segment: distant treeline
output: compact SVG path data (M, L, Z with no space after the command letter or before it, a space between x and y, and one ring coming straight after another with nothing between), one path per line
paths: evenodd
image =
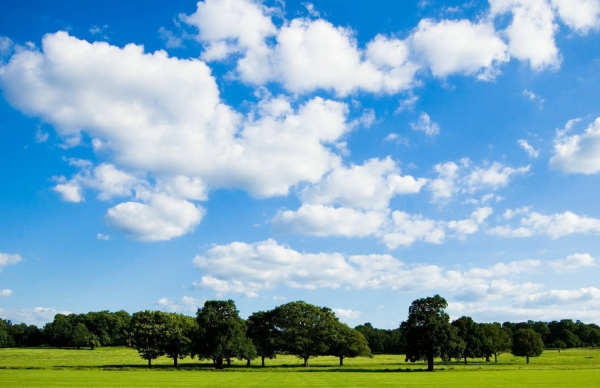
M351 328L339 321L331 309L300 302L291 302L269 311L253 313L247 320L241 319L233 301L207 301L194 318L180 314L151 311L137 312L131 315L125 311L111 312L106 311L66 315L58 314L41 329L33 325L13 324L8 320L0 319L0 347L70 347L125 346L137 349L141 357L151 364L151 360L163 355L172 358L176 367L178 360L188 356L212 360L216 368L221 368L233 358L246 359L249 366L252 359L261 358L263 367L266 359L274 358L278 354L292 354L302 359L306 367L310 358L323 355L339 356L341 366L345 357L371 356L375 354L405 354L406 361L429 360L431 370L433 357L441 357L447 361L484 357L489 361L491 357L507 352L528 357L541 354L541 347L557 349L600 346L600 326L567 319L549 322L532 321L516 323L476 323L469 317L463 317L451 322L444 310L448 303L438 295L414 301L409 310L409 319L393 330L378 329L367 323ZM519 351L522 343L537 350ZM425 343L421 338L436 338L435 343Z

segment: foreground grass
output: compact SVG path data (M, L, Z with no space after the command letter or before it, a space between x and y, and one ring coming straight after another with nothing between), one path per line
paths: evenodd
M282 387L290 388L299 387L458 387L591 387L598 386L600 381L600 370L528 370L443 372L383 373L379 372L367 373L355 372L341 373L337 372L311 373L231 373L223 372L203 373L187 371L114 371L88 370L0 370L0 380L3 388L15 387L192 387Z
M187 359L180 363L179 371L173 368L171 359L163 357L153 361L153 366L150 370L134 349L122 348L98 348L92 351L88 349L0 349L0 387L186 387L190 386L209 387L307 387L389 387L393 386L420 387L505 387L577 387L600 386L600 350L581 349L567 350L562 352L546 351L540 358L531 358L531 365L525 365L525 359L506 355L501 356L498 363L486 363L483 359L469 360L468 366L461 363L436 363L436 372L427 374L425 363L405 363L402 355L378 355L373 358L346 359L344 368L338 365L339 361L336 357L321 357L311 360L311 368L302 368L300 360L292 356L280 356L276 359L267 361L267 367L254 366L246 367L245 361L235 360L233 366L223 371L215 371L210 363Z

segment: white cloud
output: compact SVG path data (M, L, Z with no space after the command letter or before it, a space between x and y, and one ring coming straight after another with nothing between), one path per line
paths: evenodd
M109 209L105 218L108 225L124 233L130 238L142 241L163 241L178 237L194 230L203 217L205 212L203 208L195 205L190 202L170 197L164 194L151 194L147 203L133 202L122 203Z
M2 272L3 267L5 267L11 265L15 265L22 261L23 259L20 255L16 254L12 254L2 253L0 251L0 272Z
M369 42L365 50L358 49L353 30L335 26L323 19L296 18L276 28L270 17L280 11L249 0L227 0L221 1L209 0L199 3L195 14L179 16L183 21L199 28L197 39L206 46L201 58L208 61L223 60L233 54L240 54L236 67L237 74L243 81L258 85L273 81L281 82L287 90L296 93L304 93L320 89L334 90L339 95L344 96L360 89L370 92L394 93L411 87L418 66L409 61L409 49L405 41L379 35ZM267 44L267 38L274 39L275 44Z
M386 213L378 211L361 211L343 207L337 208L328 206L304 204L296 211L287 211L279 212L272 221L276 232L281 233L302 234L325 237L330 235L349 237L363 237L371 235L377 232L386 221Z
M582 288L578 290L551 290L547 292L543 292L526 296L520 299L519 304L526 307L549 306L571 304L583 302L590 302L596 306L600 306L600 289L593 287L588 288Z
M584 304L575 305L568 309L562 309L558 306L528 307L520 307L491 305L489 301L485 300L478 303L449 303L449 307L445 310L454 318L464 315L472 316L477 322L495 322L500 316L505 321L517 322L530 320L549 321L565 319L565 317L586 322L597 322L600 318L600 310L594 306L587 306Z
M12 40L5 36L0 36L0 64L2 64L3 63L5 58L7 57L12 53L14 44L13 44Z
M495 190L501 187L506 187L508 184L511 176L515 174L522 174L526 173L530 170L530 166L518 168L506 167L498 162L495 162L487 168L475 167L465 179L467 188L463 189L466 191L472 193L478 190L487 188Z
M98 233L97 235L97 239L101 240L105 240L106 241L110 240L110 236L109 235L105 235L101 233Z
M400 211L394 211L392 214L389 229L385 231L381 239L386 244L389 249L395 249L399 246L411 246L415 241L420 240L430 243L439 244L443 242L445 238L445 232L444 228L445 224L442 222L429 219L421 215L413 215Z
M561 273L570 272L580 268L593 267L598 265L600 261L594 258L588 253L582 254L577 253L568 256L564 259L560 259L548 262L550 265L556 272Z
M528 61L531 67L536 70L541 70L545 68L555 68L559 66L561 61L559 53L554 40L554 34L558 27L554 22L554 14L551 6L547 0L489 0L490 6L490 17L494 17L508 13L512 14L512 22L503 32L509 40L508 51L511 56L524 61Z
M494 78L496 72L495 68L500 64L508 61L507 46L497 35L492 24L483 22L475 24L468 20L443 20L437 23L429 19L420 20L418 27L411 37L411 41L415 51L429 66L433 75L439 77L445 77L452 74L461 74L470 75L479 74L479 78L484 79Z
M85 199L82 193L82 189L78 183L68 181L70 182L62 183L58 184L51 189L61 194L62 198L65 202L71 202L78 203L84 201Z
M467 158L462 158L459 163L451 162L435 165L433 170L439 177L430 181L429 187L433 195L432 202L442 204L449 201L458 193L468 193L472 194L477 191L486 189L496 190L502 187L506 187L510 181L511 177L517 174L523 174L528 172L531 166L522 167L518 168L508 167L498 162L494 162L490 165L486 163L483 167L476 166Z
M516 211L507 211L503 217L510 219L516 214L524 214L525 216L521 218L521 227L515 228L508 226L499 226L488 230L487 233L498 235L505 237L528 237L534 235L544 234L549 236L554 239L573 234L586 234L591 233L600 234L600 219L592 218L585 216L580 216L571 212L558 213L551 215L545 215L535 212L530 212L530 208L523 208Z
M562 21L572 29L580 33L585 35L591 30L598 30L600 27L600 0L551 0L552 4L557 10Z
M160 309L167 312L182 313L195 313L197 309L202 307L206 299L199 299L188 296L183 296L182 298L176 301L173 301L165 297L160 299L156 302L160 307Z
M412 129L416 131L423 131L428 136L435 136L439 134L440 130L439 125L431 120L430 116L424 112L419 116L418 122L410 124Z
M536 159L539 155L539 149L537 150L532 147L526 140L517 140L518 145L524 150L527 152L528 156L532 159Z
M300 253L273 240L250 244L239 242L214 247L194 258L194 265L202 271L203 275L201 281L193 284L197 288L211 289L221 297L230 294L249 294L254 297L263 290L284 286L292 288L313 289L327 288L370 289L388 288L402 292L445 290L467 293L470 289L478 285L488 286L485 291L491 295L517 295L520 290L537 290L539 285L528 284L520 285L501 279L506 275L514 276L532 270L540 263L535 261L516 262L505 264L499 263L488 269L473 268L465 272L445 270L441 267L433 265L407 265L390 255L359 255L346 257L338 253Z
M0 297L4 297L9 296L13 293L13 291L9 289L4 289L0 290Z
M344 321L348 321L352 320L357 319L361 316L361 311L354 311L351 309L346 309L334 308L333 311L340 320Z
M346 207L351 207L369 210L383 210L388 208L391 197L403 194L417 194L427 181L424 177L416 179L410 175L400 176L400 170L391 157L381 160L376 158L365 161L362 166L352 164L349 168L339 167L332 171L316 185L310 186L301 191L300 196L304 204L321 205L336 204Z
M56 314L62 314L67 315L72 313L69 311L60 311L53 308L36 307L34 308L12 309L4 309L0 308L0 318L12 320L13 324L24 323L41 327L46 323L51 322Z
M588 126L585 133L569 136L565 134L571 130L574 123L578 121L571 120L564 130L557 131L557 139L555 140L554 153L550 160L550 168L568 173L594 174L600 172L600 118L597 118L593 123Z

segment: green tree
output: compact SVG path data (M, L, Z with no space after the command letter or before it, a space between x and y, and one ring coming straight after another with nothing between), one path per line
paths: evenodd
M492 324L482 324L482 328L484 335L483 352L487 359L492 355L495 357L495 361L497 364L497 356L510 350L512 345L511 334L509 330L504 328L498 323L494 323Z
M310 358L326 354L335 334L335 329L339 322L330 308L316 306L300 301L298 301L279 306L275 309L276 319L276 328L279 329L282 348L289 353L295 355L303 360L303 366L308 367Z
M88 346L90 342L90 339L92 335L87 328L85 324L79 323L73 328L72 335L72 344L79 349L83 346Z
M562 340L558 339L557 339L552 343L552 347L556 349L560 353L562 348L563 349L567 347L567 346Z
M6 348L15 346L15 342L11 333L12 325L11 321L9 320L0 319L0 348Z
M246 345L246 326L244 321L239 317L239 313L233 300L223 301L214 301L206 301L202 309L198 309L197 316L197 321L199 328L199 334L195 348L196 353L202 358L212 359L215 364L216 369L223 369L224 360L233 358L243 352Z
M131 337L134 348L138 350L140 357L148 361L149 368L152 360L164 355L164 347L162 342L164 341L166 328L166 321L163 313L159 311L146 311L142 312L137 312L133 314L131 322Z
M421 360L426 360L428 367L428 371L434 371L434 358L442 355L444 345L452 339L452 331L449 315L443 311L448 305L445 299L437 295L430 297L414 300L409 308L408 320L404 322L400 325L406 339L406 357L412 361Z
M247 335L252 341L256 349L257 354L261 359L263 368L264 367L266 358L272 359L276 357L276 353L278 349L278 332L275 326L275 315L274 311L268 311L266 312L260 311L251 315L246 321L247 327Z
M513 336L512 354L515 356L526 357L526 363L529 364L529 357L537 357L542 354L544 345L540 334L535 332L533 329L521 329Z
M482 351L483 333L479 325L472 320L474 319L464 316L452 322L452 326L456 328L458 337L463 341L465 345L463 351L462 356L465 366L467 363L467 358L476 358L482 356Z
M71 346L72 342L72 332L73 328L71 323L67 317L62 314L56 314L54 318L53 322L46 324L44 328L44 335L46 338L48 343L51 345L59 348Z
M174 360L174 367L177 368L179 359L183 359L191 354L191 345L193 336L198 329L197 323L194 318L180 314L173 314L163 313L164 325L163 337L160 342L162 353Z
M339 358L340 366L343 366L343 360L348 357L352 358L359 357L374 357L368 346L366 338L358 331L349 327L345 324L340 323L336 328L335 336L329 350L330 354Z

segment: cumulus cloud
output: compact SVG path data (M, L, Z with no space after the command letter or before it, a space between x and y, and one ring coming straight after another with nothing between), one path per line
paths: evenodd
M524 307L551 306L558 305L571 304L585 302L590 302L597 306L600 305L600 289L593 287L583 288L577 290L551 290L547 292L543 292L526 296L520 299L519 303Z
M195 313L199 307L200 309L206 300L204 299L199 299L188 296L184 296L178 300L173 301L165 297L160 299L155 303L160 306L159 308L164 311L174 313Z
M521 226L516 228L508 226L499 226L488 230L487 233L498 235L505 237L526 237L543 234L549 236L554 239L573 234L579 234L600 233L600 220L598 219L578 215L568 211L563 213L558 213L551 215L546 215L535 212L531 212L529 208L524 208L517 211L507 211L504 218L512 218L512 215L520 213L525 215L520 219Z
M577 253L568 256L564 259L560 259L548 262L550 265L556 272L561 273L570 272L580 268L593 267L598 265L600 261L594 258L588 253L581 254Z
M583 134L579 134L568 136L567 133L571 131L573 126L579 119L569 121L565 129L557 131L557 138L554 145L554 154L550 160L550 168L568 173L594 174L600 172L600 118L598 118L591 124L590 124Z
M4 289L0 290L0 297L4 297L9 296L13 293L13 291L9 289Z
M371 210L382 210L387 208L392 197L403 194L417 194L428 180L421 178L415 178L409 175L401 176L400 170L391 157L382 160L376 158L368 160L362 165L352 165L348 168L344 167L339 167L330 172L324 179L315 185L306 188L300 193L300 197L304 203L324 205L333 204L349 207Z
M514 175L527 173L530 169L530 166L516 168L505 166L498 162L493 162L490 166L487 162L482 166L477 166L473 164L471 160L467 158L462 158L459 163L449 162L435 165L433 169L438 176L437 178L430 181L429 187L433 195L432 202L442 204L449 201L458 193L467 193L472 194L481 190L496 190L500 188L508 186L510 180Z
M16 254L12 254L2 253L0 251L0 272L2 272L2 269L7 266L11 265L15 265L22 261L23 259L20 255Z
M429 19L425 19L420 21L418 26L411 36L411 41L416 54L422 58L428 65L433 75L439 77L445 77L452 74L462 74L471 75L478 74L479 79L491 79L497 73L496 69L499 64L506 62L511 58L507 55L507 46L497 35L492 24L484 22L474 23L468 20L443 20L437 23Z
M588 33L591 30L598 30L600 27L600 0L551 0L552 5L554 6L563 22L572 29L584 35Z
M339 253L301 253L270 239L265 241L251 244L240 242L217 246L194 258L193 262L203 273L201 281L193 284L196 288L211 289L221 297L233 293L257 296L259 292L281 286L306 289L337 288L358 289L374 289L387 288L403 292L410 292L428 290L447 290L466 293L468 289L477 285L487 285L490 293L501 295L516 295L519 289L535 289L539 286L528 285L522 286L505 281L493 282L507 275L514 275L531 270L537 263L532 261L498 264L488 269L473 268L464 272L449 270L433 265L408 265L390 255L365 255L345 256Z
M354 311L351 309L346 309L334 308L333 311L340 320L344 321L348 321L356 319L360 317L361 315L361 311Z
M341 207L338 208L329 206L319 205L304 204L296 211L289 210L279 212L272 221L276 233L302 234L325 237L326 236L363 237L371 235L378 231L386 221L386 212L376 211L364 211Z
M420 131L424 132L428 136L435 136L439 134L440 129L438 124L432 121L430 117L427 113L423 112L419 117L418 122L410 124L412 129L416 131Z
M191 232L199 224L205 213L203 208L185 200L176 199L163 194L152 194L148 199L147 203L133 202L122 203L109 209L105 218L108 225L124 233L130 238L141 241L165 241Z
M334 90L337 94L343 96L356 91L395 93L411 87L418 66L409 60L409 47L405 41L379 35L366 45L366 49L359 49L352 29L337 27L323 19L296 18L283 24L280 28L275 27L271 19L276 10L250 0L231 0L221 1L210 0L198 3L198 9L193 15L181 15L183 21L198 28L197 40L206 45L202 58L208 61L223 60L233 54L240 54L235 71L243 81L258 85L273 81L281 82L287 90L296 93L305 93L320 89ZM268 46L267 38L273 39L275 43Z
M489 0L490 6L490 16L493 18L500 15L511 14L512 18L510 25L502 32L508 39L508 53L515 58L528 62L533 69L539 70L558 67L561 61L554 37L555 32L558 28L554 21L555 16L550 3L546 0Z

